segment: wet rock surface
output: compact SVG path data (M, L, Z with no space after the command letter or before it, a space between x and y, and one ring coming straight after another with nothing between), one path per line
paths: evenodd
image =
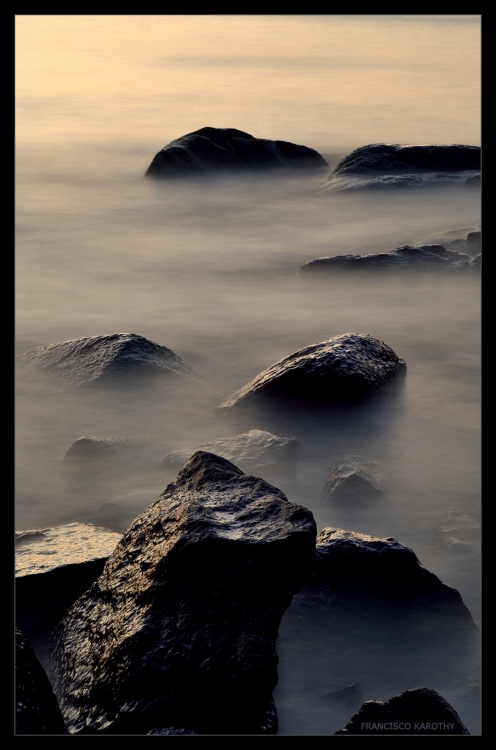
M19 360L28 371L47 372L54 376L65 386L71 388L118 380L122 382L127 377L163 375L186 376L194 376L194 371L179 357L172 350L148 340L142 336L131 333L118 333L109 335L87 337L36 348L23 354Z
M469 255L454 250L450 250L438 244L421 246L402 246L389 253L380 253L365 255L341 255L319 258L304 264L300 269L301 275L333 273L342 270L379 270L383 271L420 270L433 270L444 271L464 267L468 268L470 259Z
M282 397L292 399L331 402L354 402L385 389L398 377L406 374L406 365L386 343L366 334L348 333L304 348L282 359L257 376L253 380L233 394L221 404L221 408L227 408L247 403L258 397Z
M379 468L376 462L366 461L358 452L349 452L333 464L331 472L322 492L323 497L328 500L349 501L358 500L368 500L382 497L383 493L380 484Z
M358 148L344 158L336 167L328 180L338 175L349 174L360 174L373 172L398 174L423 171L432 172L480 170L480 147L465 145L409 145L403 146L399 144L372 144Z
M272 466L295 456L297 448L297 441L293 436L286 437L274 435L270 432L259 430L252 430L246 433L231 437L219 439L210 443L192 448L187 448L171 452L164 458L162 464L180 466L187 462L196 451L204 451L213 453L234 463L244 470L248 470Z
M250 171L271 168L287 170L300 168L313 169L330 168L324 158L313 149L284 141L274 141L257 138L245 132L232 128L221 128L205 127L174 140L157 153L147 170L145 177L162 178L183 175L215 173L221 171Z
M107 562L100 578L74 605L56 630L51 670L62 711L71 732L147 733L158 727L185 727L199 733L270 733L275 731L275 714L271 694L277 683L277 656L275 646L280 618L310 571L315 552L316 527L311 511L289 502L283 493L263 480L246 474L229 462L208 452L197 452L153 505L134 521Z
M396 734L413 735L417 734L464 735L470 734L453 707L437 692L432 689L423 687L406 691L386 701L367 701L350 720L343 729L337 730L336 735L347 734L351 735L364 734Z
M66 615L69 608L94 582L101 574L106 561L120 540L121 535L91 524L74 523L63 526L39 530L15 532L16 560L16 613L17 621L42 662L46 665L49 634L55 625Z
M30 644L18 627L15 628L15 661L16 683L16 714L15 731L16 735L33 734L66 734L64 722L49 681Z

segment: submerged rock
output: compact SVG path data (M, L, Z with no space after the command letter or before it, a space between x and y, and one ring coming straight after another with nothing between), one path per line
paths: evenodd
M399 375L406 374L406 365L387 344L367 334L347 333L304 348L284 358L267 369L223 402L220 408L228 408L261 396L278 396L317 401L355 401L384 389Z
M16 735L33 734L67 734L60 710L48 679L31 646L17 626L15 632L16 713L15 731Z
M392 538L382 539L351 531L327 527L317 536L314 576L306 595L327 598L334 609L356 613L360 611L367 616L389 614L403 618L417 613L421 616L427 615L433 619L476 630L476 626L458 591L440 581L438 577L423 567L413 551Z
M350 720L343 729L337 730L336 735L381 734L385 735L396 734L411 735L422 734L469 735L469 732L452 706L438 693L432 689L423 687L406 691L386 701L375 701L371 700L364 703L360 709Z
M463 513L456 508L453 507L448 510L441 523L439 529L439 533L443 541L445 548L451 552L460 553L480 552L481 540L481 524L475 519Z
M377 498L383 495L377 475L378 466L375 462L365 461L358 453L350 452L334 464L331 472L322 492L324 498L335 500L365 500Z
M411 270L436 270L444 271L462 267L468 268L470 259L468 255L449 249L437 244L421 246L402 246L389 253L381 253L365 255L342 255L319 258L306 263L300 269L301 275L332 273L337 271L354 269L390 271Z
M221 128L205 127L181 137L173 141L156 154L145 174L146 177L162 178L180 175L198 174L232 170L241 171L251 171L265 168L288 169L304 168L309 169L329 168L328 164L318 152L311 148L283 141L274 141L256 138L248 133L232 128Z
M82 436L72 443L72 444L66 452L63 459L64 465L78 468L83 465L85 466L89 463L106 461L121 460L127 460L129 456L142 447L142 443L138 440L133 438L99 438Z
M476 271L480 271L481 269L481 253L480 253L476 256L475 256L471 264L470 265L470 269Z
M186 727L199 733L274 733L274 711L271 695L277 683L277 657L275 646L280 618L310 571L315 552L316 527L311 511L289 502L282 492L259 478L246 475L232 463L210 453L197 452L154 504L133 522L105 566L99 580L75 603L56 631L52 667L61 708L71 732L146 733L159 727Z
M195 452L200 451L211 452L234 463L244 469L261 468L275 465L294 456L297 445L296 438L277 436L265 431L257 430L252 430L246 433L226 438L222 438L211 443L191 448L187 448L169 453L162 461L162 465L182 465L188 461Z
M333 171L329 180L336 176L346 174L360 174L373 172L384 174L397 174L421 172L444 172L480 170L480 147L464 145L410 145L388 144L372 144L358 148L344 158Z
M29 371L48 371L58 377L65 386L74 388L104 382L111 378L142 374L154 375L194 376L194 371L182 359L171 350L132 332L107 335L87 337L36 348L27 352L21 356L21 362Z

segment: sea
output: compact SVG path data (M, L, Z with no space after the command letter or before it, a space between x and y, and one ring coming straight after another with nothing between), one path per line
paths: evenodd
M77 522L93 523L121 533L174 480L177 470L160 463L167 453L256 429L297 437L299 452L292 462L259 474L314 514L319 532L329 526L396 540L413 549L423 566L459 591L477 626L481 628L480 502L481 488L481 314L480 273L346 275L301 278L300 265L323 256L387 252L404 245L452 242L480 229L480 191L457 181L408 189L329 191L321 187L340 160L356 148L372 143L480 145L480 15L37 15L16 15L16 356L37 347L88 336L132 332L173 350L195 370L199 378L171 385L99 391L65 391L58 384L17 371L15 530L36 530ZM279 684L274 694L281 735L332 735L365 700L385 700L411 687L433 687L449 701L472 734L480 734L480 647L440 655L390 643L371 622L366 643L362 631L335 639L324 627L296 631L282 620L278 642ZM222 401L276 361L308 345L350 332L369 334L386 342L408 366L401 391L348 414L299 409L274 416L259 409L230 414L217 408ZM205 126L237 128L260 138L288 141L317 149L330 168L310 173L261 173L162 181L143 179L153 156L172 140ZM61 461L72 443L80 437L133 438L145 446L142 460L129 467L71 481ZM352 451L380 468L384 497L369 503L331 502L321 495L333 464ZM350 685L357 685L361 698L353 709L331 695Z

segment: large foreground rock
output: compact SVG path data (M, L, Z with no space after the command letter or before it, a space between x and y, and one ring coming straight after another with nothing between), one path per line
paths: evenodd
M162 461L162 465L177 465L181 466L188 461L195 452L200 451L211 452L234 463L244 470L257 469L275 465L295 456L297 441L293 436L286 437L273 435L269 432L260 430L250 430L249 432L226 438L222 438L211 443L191 448L187 448L171 452Z
M465 145L410 145L388 144L372 144L358 148L344 158L333 171L329 179L344 174L360 174L369 173L396 174L422 172L444 172L480 170L480 147Z
M95 584L76 602L57 630L52 664L56 693L71 732L146 733L159 727L182 727L201 733L262 733L275 730L271 694L277 683L277 657L275 646L280 618L310 571L315 551L316 526L311 511L289 502L283 493L263 480L245 474L233 464L208 452L197 452L157 500L130 526Z
M15 731L17 735L32 734L65 734L66 732L61 713L47 676L29 643L19 628L15 628L15 661L16 683L16 722Z
M396 249L391 252L362 255L341 255L319 258L306 263L300 269L300 274L304 275L315 274L329 274L344 270L369 270L392 271L415 270L444 271L456 269L469 268L470 256L453 250L448 250L441 245L434 244L422 246L403 246Z
M432 689L424 687L408 690L386 701L367 701L343 728L334 734L363 735L386 735L394 734L413 735L420 734L431 735L436 734L443 735L469 735L469 732L452 706L438 693Z
M445 584L435 575L422 566L413 550L390 538L383 539L352 531L328 527L321 531L317 539L314 577L312 583L302 594L327 600L335 610L368 616L390 616L403 618L427 617L434 623L441 623L458 628L477 629L471 615L457 590Z
M226 408L243 403L247 403L260 396L283 396L298 399L333 402L358 400L384 389L398 376L406 374L406 365L387 344L367 334L347 333L304 348L282 359L257 376L250 382L232 395L221 404L221 408Z
M283 141L274 141L256 138L248 133L232 128L221 128L205 127L176 139L162 149L154 158L144 176L148 177L161 178L180 175L198 174L232 170L241 171L251 171L265 168L288 169L304 168L310 169L330 168L328 164L318 152L311 148Z
M64 385L72 388L104 382L112 378L141 374L154 375L193 376L194 372L182 359L171 350L134 333L117 333L115 334L87 337L36 348L27 352L21 356L21 361L28 370L49 372L57 377Z

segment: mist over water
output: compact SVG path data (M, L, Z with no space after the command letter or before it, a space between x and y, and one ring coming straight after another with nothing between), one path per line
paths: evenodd
M450 508L466 519L464 527L480 523L480 278L476 273L369 275L343 274L325 278L299 278L301 264L326 255L386 252L404 244L422 244L463 237L480 226L480 193L460 184L399 191L330 194L319 190L329 172L290 176L273 174L156 182L141 179L154 154L171 138L189 131L179 117L166 123L159 141L130 129L127 141L80 133L73 141L45 147L37 135L31 145L23 135L26 119L20 118L17 157L16 352L85 336L132 331L171 349L195 370L199 378L141 382L114 388L65 391L48 379L18 371L16 402L16 529L39 529L75 521L89 521L122 532L174 479L178 471L159 464L168 452L256 429L297 437L299 444L297 460L259 474L313 512L319 529L332 526L395 539L413 549L424 566L457 590L480 625L480 564L477 537L460 552L448 544L442 532ZM344 636L332 645L318 633L309 638L306 652L283 619L278 643L280 683L275 695L282 733L333 733L361 706L336 710L307 698L361 680L363 699L386 699L436 672L440 679L429 684L450 700L471 731L478 732L478 699L447 673L447 660L413 668L414 658L397 659L394 674L376 665L387 662L388 644L378 631L371 646ZM277 360L305 346L348 332L366 333L385 341L407 364L407 377L398 391L352 409L268 409L261 406L225 413L217 408L223 400ZM321 493L333 462L352 449L380 466L385 496L363 503L323 501ZM81 437L135 437L143 448L126 464L107 465L93 474L65 470L61 459L72 443ZM330 126L318 146L332 168L353 148L378 140L375 132L346 148ZM317 148L315 132L307 139L284 133L254 131L237 113L236 122L207 121L207 112L191 129L205 125L240 127L258 137L280 137ZM478 657L470 648L465 654L469 672ZM451 133L437 142L466 142ZM101 112L108 133L112 109ZM202 61L191 58L189 67L204 71ZM309 77L316 72L307 50ZM414 129L407 141L423 142ZM364 657L373 650L376 661Z

